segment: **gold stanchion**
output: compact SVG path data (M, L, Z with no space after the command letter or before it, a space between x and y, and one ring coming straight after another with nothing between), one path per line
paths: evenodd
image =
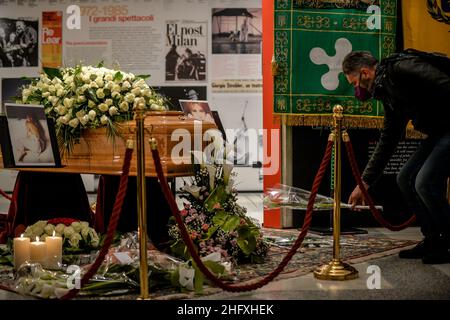
M146 216L147 212L146 207L146 195L145 172L145 159L144 128L145 112L143 104L139 104L136 108L135 117L137 129L136 132L137 150L137 198L138 204L137 208L138 212L138 236L139 242L140 264L140 299L149 299L148 273L147 252L147 222Z
M333 220L333 258L331 262L318 268L314 271L314 275L317 279L324 280L348 280L358 278L358 271L350 265L343 263L340 259L340 225L341 181L341 138L343 115L343 106L338 105L333 108L334 130L334 134L330 134L330 139L334 140L335 155L334 170L334 197Z

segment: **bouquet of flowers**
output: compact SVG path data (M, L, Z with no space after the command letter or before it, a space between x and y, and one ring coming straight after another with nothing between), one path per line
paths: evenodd
M146 75L136 76L131 73L108 69L101 64L96 67L88 66L78 66L74 68L45 68L43 73L29 85L23 88L21 99L23 103L44 105L47 117L55 120L59 146L63 149L70 151L74 144L78 142L82 129L106 126L108 130L108 136L114 138L117 134L117 123L132 119L132 109L141 106L149 110L166 110L166 100L149 87L145 81Z
M27 227L24 233L24 237L29 237L32 241L38 237L41 241L45 241L45 238L54 234L63 238L63 249L67 252L74 252L99 248L100 238L94 229L90 227L88 222L67 218L55 218L57 219L45 220L41 220L32 225Z
M181 215L193 241L197 245L200 256L206 256L219 251L223 260L235 263L247 262L258 263L263 262L269 248L268 244L263 238L260 228L255 220L246 216L246 209L237 203L237 192L233 185L234 184L231 173L233 168L231 164L209 164L204 165L194 165L195 178L192 185L183 187L184 195L182 195L188 202L184 203L184 207L181 211ZM188 259L186 246L181 238L180 232L173 218L168 234L173 238L171 248L173 253Z

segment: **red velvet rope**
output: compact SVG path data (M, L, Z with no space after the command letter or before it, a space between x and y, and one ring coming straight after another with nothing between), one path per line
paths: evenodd
M12 200L12 197L10 196L1 189L0 190L0 195L2 195L2 196L10 201Z
M312 217L313 207L318 190L330 161L333 141L328 141L325 154L317 174L314 180L303 225L300 234L292 247L275 270L256 283L244 285L232 285L224 283L213 274L203 263L197 252L195 247L183 222L176 202L169 187L162 168L158 150L152 148L152 154L156 170L163 192L170 207L173 215L176 220L182 236L191 256L202 273L215 285L226 291L236 292L251 291L262 287L270 282L281 273L301 245L307 233L311 223Z
M113 240L122 209L123 202L126 195L129 172L133 149L127 148L125 154L120 181L119 188L108 227L108 231L103 245L95 261L81 279L80 287L83 287L92 277L96 273L103 262L105 257L108 252ZM66 300L71 299L76 296L80 289L72 289L60 299Z
M377 221L383 226L392 231L399 231L404 229L411 225L416 219L415 214L405 222L399 225L393 225L386 220L384 218L381 214L375 207L374 203L368 192L363 184L359 169L357 164L352 144L349 139L348 141L343 141L346 147L347 153L354 177L356 181L364 196L364 197L368 204L372 214Z

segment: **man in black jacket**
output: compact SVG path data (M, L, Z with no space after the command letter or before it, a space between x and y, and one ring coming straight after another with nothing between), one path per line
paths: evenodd
M445 263L450 262L448 250L450 246L450 206L446 198L447 180L450 175L450 60L443 56L411 50L407 50L378 62L369 52L357 51L349 53L343 61L343 71L347 79L355 88L355 96L363 101L373 98L382 101L385 113L384 124L378 144L362 175L365 187L369 188L382 173L404 132L410 119L416 129L428 137L422 141L420 146L403 167L397 177L397 182L410 209L417 216L425 240L412 249L400 251L400 258L421 259L425 263ZM354 206L363 202L363 194L357 185L348 200Z

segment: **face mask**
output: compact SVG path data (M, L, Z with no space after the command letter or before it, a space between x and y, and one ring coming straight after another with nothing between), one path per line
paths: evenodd
M366 88L364 88L359 85L355 87L355 97L359 100L363 102L369 100L371 97L372 99L372 93ZM360 84L361 82L361 75L360 73L359 82Z

